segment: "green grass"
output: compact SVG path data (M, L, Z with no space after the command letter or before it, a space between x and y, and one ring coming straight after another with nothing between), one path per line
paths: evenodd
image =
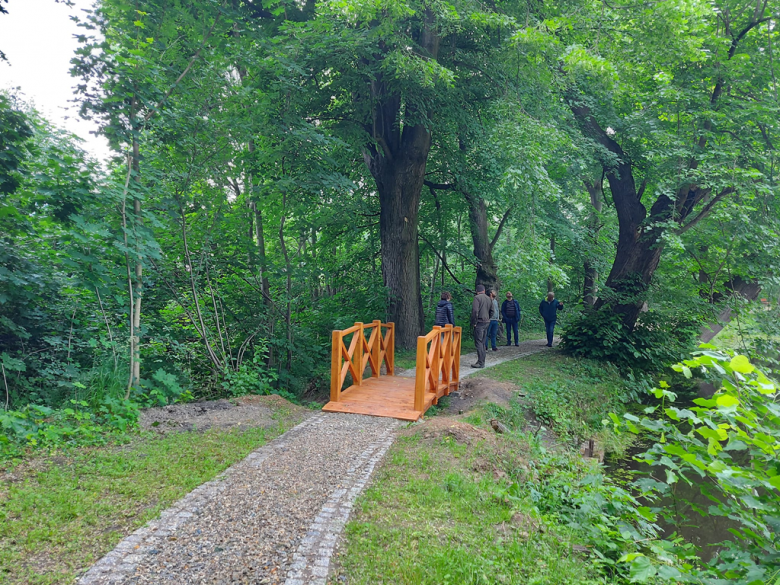
M625 448L625 441L617 441L614 435L603 428L602 422L610 412L623 412L628 402L637 395L639 383L623 379L616 368L602 362L570 357L558 351L545 351L522 359L505 362L481 372L477 375L515 384L524 397L523 402L529 406L539 421L551 428L562 438L570 440L576 445L580 441L598 436L608 452L613 451L620 456ZM517 404L502 414L509 424L521 425L525 418L524 409Z
M517 476L523 461L521 454L529 447L520 439L502 436L494 443L489 435L484 442L459 443L445 433L433 438L424 438L428 425L422 425L410 436L401 437L394 445L371 487L358 500L356 517L346 528L346 546L340 560L339 570L351 584L434 585L458 584L587 585L606 582L586 559L573 554L571 546L578 537L562 525L549 524L539 516L529 498L511 501L504 496L512 478ZM336 574L330 583L340 583Z
M75 449L61 457L43 457L27 461L0 478L0 583L13 584L71 583L79 570L87 567L113 548L122 538L160 513L171 504L199 485L211 479L255 449L291 426L288 412L287 421L279 420L275 427L179 433L161 437L145 432L128 445Z

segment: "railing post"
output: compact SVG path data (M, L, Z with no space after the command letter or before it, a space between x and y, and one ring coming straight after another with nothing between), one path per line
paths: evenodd
M432 384L431 390L435 396L435 401L437 401L441 374L441 365L442 335L443 331L440 326L434 326L433 330L436 334L431 342L436 345L434 345L433 357L431 365L432 373Z
M445 331L445 340L443 349L442 380L443 384L445 384L445 395L449 395L450 389L450 384L452 377L452 360L453 358L452 351L454 340L453 336L454 332L452 324L446 324L444 329Z
M414 410L422 412L424 408L424 400L426 373L425 369L426 361L427 345L425 337L418 337L416 355L416 374L414 400Z
M386 348L385 358L387 365L387 375L394 376L394 352L395 332L394 323L391 322L387 324L389 334L388 337L388 344Z
M380 377L382 364L379 362L380 348L382 337L381 320L373 320L374 330L374 343L371 347L372 360L376 367L376 371L372 371L372 377Z
M355 364L355 370L357 374L357 379L353 381L354 385L361 386L363 377L363 347L365 339L364 334L364 326L362 322L357 322L354 324L360 328L353 334L358 336L354 354L353 357L353 364Z
M337 403L340 399L341 387L341 355L342 335L341 331L334 330L332 334L332 349L331 372L331 383L330 400Z
M453 347L452 376L450 383L453 390L457 390L459 387L460 359L461 353L462 333L462 329L460 326L453 328L453 335L457 337L457 341L454 340Z

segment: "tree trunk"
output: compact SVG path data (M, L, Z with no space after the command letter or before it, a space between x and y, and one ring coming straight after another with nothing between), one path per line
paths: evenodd
M602 211L603 205L603 185L601 180L591 182L586 180L585 185L588 192L593 209L589 215L588 222L588 232L590 243L593 248L597 245L598 237L601 228L599 215ZM593 307L598 297L598 291L597 287L598 279L598 272L592 255L589 253L584 262L584 303L586 307Z
M733 316L733 311L731 307L725 307L719 314L716 320L703 327L700 334L700 341L703 343L708 343L719 333L720 333L731 320ZM738 277L735 277L732 282L727 283L727 287L734 296L738 295L749 301L755 301L759 296L761 289L760 284L754 281L745 281Z
M460 188L468 206L470 231L472 236L473 252L477 260L475 285L484 285L487 290L494 290L498 293L499 282L497 271L497 265L493 256L493 251L511 211L511 207L505 212L497 228L496 233L491 241L488 234L488 211L486 203L483 199L471 195L467 190Z
M431 145L431 133L423 123L402 125L401 121L425 118L412 103L404 102L393 80L386 82L380 73L370 84L370 101L372 108L372 123L367 127L373 139L364 149L364 159L376 183L380 204L380 236L383 280L389 290L388 319L395 323L396 341L403 348L415 348L417 337L423 333L424 319L421 293L418 238L418 215L421 192L424 182L426 164ZM425 12L423 25L415 37L418 45L431 59L436 60L438 55L439 37L433 26L433 12L429 9Z
M551 270L554 262L555 242L555 237L551 235L550 242L550 252L549 265ZM554 283L553 283L551 271L550 271L547 282L547 292L549 293L554 291Z
M403 134L410 147L405 152L400 147L391 159L381 154L374 155L367 162L376 182L380 201L380 234L383 281L389 289L388 320L395 323L397 344L408 349L415 347L417 337L423 333L424 323L421 295L418 238L418 210L427 157L430 146L430 135L426 129L420 126L404 128Z
M487 290L495 290L498 284L497 267L492 254L492 247L488 235L488 228L487 207L484 200L463 193L468 204L469 216L469 224L471 232L473 245L473 251L478 263L476 267L475 285L484 285Z
M268 270L264 232L263 214L261 209L256 202L250 203L255 216L254 226L255 224L255 235L257 242L257 247L259 267L261 276L261 290L263 297L263 301L266 306L270 306L270 286L268 276Z
M130 340L130 373L128 383L128 388L140 386L140 333L142 290L143 267L138 239L141 235L137 232L141 221L141 203L138 193L140 178L140 152L139 145L134 132L132 142L132 179L136 186L134 190L133 205L133 228L135 239L135 247L136 253L133 289L133 304L131 313L132 327L133 334Z
M665 192L659 195L648 212L642 200L646 182L637 191L631 161L618 142L599 125L590 108L579 96L572 93L569 97L569 107L585 134L611 155L602 160L604 173L608 180L619 223L619 234L616 258L605 285L613 291L608 302L603 297L596 302L596 309L608 303L616 314L621 315L624 324L632 330L645 303L646 292L660 259L663 247L664 228L655 227L672 221L677 224L676 234L683 233L705 218L722 199L737 190L732 186L725 187L716 195L711 195L711 188L694 184L692 180L680 180L681 186L671 197ZM759 3L751 19L741 31L733 35L726 61L733 59L741 42L751 30L763 21L768 5ZM707 148L709 135L713 129L715 115L705 114L695 149L700 152ZM717 77L709 101L709 110L715 110L727 84L726 77ZM699 158L692 154L687 164L690 178L699 165ZM702 203L700 211L693 216L693 210Z

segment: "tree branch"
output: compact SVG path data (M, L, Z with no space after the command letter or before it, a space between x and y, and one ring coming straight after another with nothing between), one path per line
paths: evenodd
M514 207L509 207L504 214L499 224L496 232L493 239L489 244L489 247L491 254L501 234L505 224L510 214Z
M442 190L451 190L456 189L456 185L447 183L448 184L435 183L425 180L423 184L431 189Z
M679 235L684 233L693 227L708 215L714 207L716 205L726 196L735 192L737 190L733 187L729 187L724 189L709 201L696 216L690 222L679 228L676 232Z
M428 244L431 249L441 261L444 267L453 279L457 284L462 285L458 278L453 274L448 265L446 261L435 248L427 238L420 233L417 233L419 237Z

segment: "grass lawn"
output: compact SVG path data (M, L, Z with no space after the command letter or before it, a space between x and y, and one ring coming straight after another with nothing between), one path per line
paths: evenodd
M122 538L158 515L163 510L197 486L212 479L222 471L297 422L298 418L283 410L276 413L277 425L267 428L252 428L179 433L162 436L143 432L125 446L114 445L97 448L75 448L68 451L28 460L0 476L0 583L27 584L72 583L75 576L113 548Z
M452 421L442 417L408 430L394 445L371 487L359 499L354 520L347 525L345 550L339 560L340 566L330 583L341 583L339 576L345 575L350 585L447 585L507 584L540 585L586 585L612 582L604 579L586 558L573 553L573 545L578 543L577 535L563 525L548 523L538 512L529 498L509 499L506 494L511 481L522 474L529 447L522 439L490 436L492 432L463 423L450 435L446 428ZM437 425L437 431L430 432L430 425Z
M355 518L347 526L346 541L332 585L344 576L350 585L379 584L438 585L451 584L580 585L626 583L624 569L615 568L616 546L592 534L601 517L600 506L611 498L600 468L578 454L580 438L596 436L605 450L620 453L627 449L626 439L608 435L600 422L614 406L619 413L624 407L621 400L630 386L611 368L551 351L504 363L479 373L480 378L513 383L525 397L511 399L507 408L485 403L459 417L434 414L419 425L409 425L389 452L371 487L358 499ZM539 435L525 431L529 410L563 440L552 446ZM506 434L494 434L488 420L497 418L511 430ZM573 520L574 509L591 510L592 517Z
M541 352L524 358L503 363L479 372L478 376L516 384L519 391L525 395L524 402L533 412L536 418L550 427L561 437L570 439L574 442L598 436L607 450L622 454L625 445L615 443L616 436L604 431L602 422L610 412L623 412L628 403L638 396L638 383L623 379L616 368L602 362L569 357L558 350ZM515 416L522 417L523 413L518 411Z

